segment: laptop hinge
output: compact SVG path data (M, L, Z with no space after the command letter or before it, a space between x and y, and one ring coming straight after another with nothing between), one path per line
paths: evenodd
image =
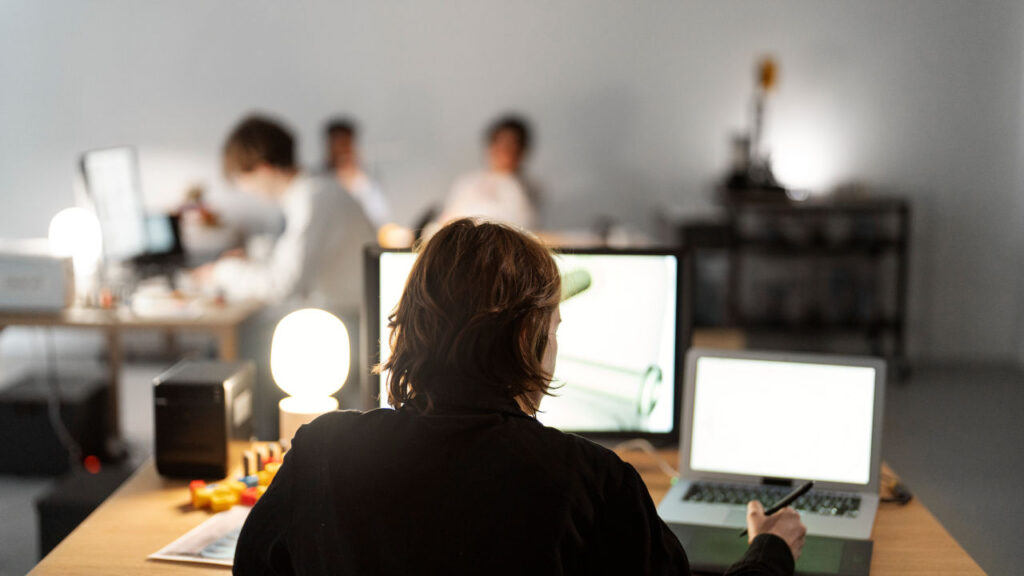
M781 486L789 487L793 486L793 480L791 479L781 478L763 477L762 482L763 485Z

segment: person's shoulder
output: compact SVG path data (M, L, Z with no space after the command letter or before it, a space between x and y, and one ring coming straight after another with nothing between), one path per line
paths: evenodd
M351 438L354 431L372 424L378 424L386 419L394 416L396 411L384 408L363 412L356 410L343 410L326 413L301 427L297 433L293 442L293 447L312 447L312 445L325 442L334 443L340 438Z
M329 412L318 417L305 426L310 427L311 431L326 432L347 428L372 421L377 422L395 416L398 412L389 408L379 408L367 411L351 410L340 410Z
M358 202L349 192L345 190L334 176L329 173L311 173L300 175L300 181L297 185L308 198L313 209L324 214L345 214L365 220L362 209Z
M305 193L316 199L327 199L332 200L347 196L337 179L331 173L317 172L311 172L307 173L302 173L297 177L296 186Z
M454 182L452 188L453 192L456 192L470 190L476 190L487 177L487 172L479 171L465 173L457 177Z
M540 425L538 433L542 436L539 440L542 444L550 446L562 454L566 461L574 464L594 476L619 483L629 467L619 456L616 452L591 440L575 434L567 433L551 427Z

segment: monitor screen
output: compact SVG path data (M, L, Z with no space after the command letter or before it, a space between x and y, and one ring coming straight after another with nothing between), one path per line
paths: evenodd
M164 215L149 215L144 218L146 230L147 252L155 254L164 254L174 252L178 247L179 243L172 218Z
M148 241L147 229L134 148L122 147L87 152L82 156L81 165L87 189L95 208L102 232L104 254L108 259L125 260L146 253Z
M802 479L868 485L870 479L876 369L872 367L700 356L695 367L690 469L701 471L779 478Z
M558 331L558 352L552 396L544 397L537 417L544 424L568 431L615 436L671 434L676 428L680 382L679 353L689 345L689 330L684 321L688 316L680 307L683 279L682 255L671 251L590 251L555 255L563 277L562 323ZM416 255L406 252L383 252L379 258L379 303L375 329L379 337L381 362L389 357L387 317L398 303ZM378 381L378 404L387 407L386 377L384 373Z

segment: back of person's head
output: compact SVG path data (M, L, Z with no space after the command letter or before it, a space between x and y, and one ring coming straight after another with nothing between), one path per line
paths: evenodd
M485 143L489 145L493 143L500 134L507 132L513 134L519 145L520 154L524 155L530 150L532 143L532 131L529 121L523 116L516 114L507 114L501 116L492 122L488 127L485 133Z
M542 366L551 318L559 304L561 284L558 268L550 252L535 239L501 224L462 219L447 224L426 243L416 260L399 303L390 318L392 356L381 368L390 371L388 384L389 402L396 408L415 399L429 407L452 401L470 403L475 399L518 399L534 411L541 395L546 393L552 377Z
M353 118L346 117L336 117L328 121L325 125L324 134L328 140L335 137L343 136L347 136L354 139L358 137L358 125Z
M295 154L295 140L291 131L282 123L274 119L260 115L249 115L233 128L225 142L223 149L223 168L225 175L229 178L252 172L262 165L290 171L296 167Z
M358 125L353 119L346 117L336 117L327 122L324 129L325 157L325 167L330 170L344 165L347 160L351 161L355 153L355 142L358 137Z

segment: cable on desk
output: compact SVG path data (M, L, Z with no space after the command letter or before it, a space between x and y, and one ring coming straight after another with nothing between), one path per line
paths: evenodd
M893 475L883 472L881 476L883 486L887 487L892 496L886 497L882 497L878 500L882 503L896 503L900 505L905 505L913 499L913 494L909 489L900 479Z
M638 438L625 441L618 444L614 447L614 451L625 451L640 450L652 456L662 472L674 480L678 478L678 474L677 470L667 463L658 453L654 446L646 439Z
M57 368L56 347L52 328L43 328L43 335L46 363L46 377L48 385L48 415L49 421L59 441L68 453L69 470L73 472L82 466L81 449L68 430L63 421L60 414L61 392Z

